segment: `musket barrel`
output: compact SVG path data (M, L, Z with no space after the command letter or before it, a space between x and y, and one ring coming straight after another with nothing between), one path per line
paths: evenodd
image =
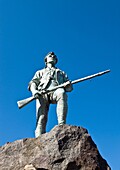
M73 84L84 81L90 79L95 78L93 77L101 76L102 75L110 72L110 68L109 70L106 70L92 75L88 76L75 80L71 82Z

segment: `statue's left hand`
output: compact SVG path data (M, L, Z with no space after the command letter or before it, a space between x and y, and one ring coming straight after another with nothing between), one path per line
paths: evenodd
M71 81L67 81L67 83L66 81L64 86L65 88L71 86Z
M68 92L69 92L73 90L72 84L70 80L66 82L64 87L67 93Z

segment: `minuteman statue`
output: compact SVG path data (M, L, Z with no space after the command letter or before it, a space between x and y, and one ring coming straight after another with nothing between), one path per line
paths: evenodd
M54 66L56 65L58 61L57 57L54 52L49 52L46 56L44 60L45 60L45 68L36 72L33 78L30 82L28 88L29 86L29 90L33 93L31 94L36 97L36 112L37 120L36 124L35 137L37 137L46 132L46 126L48 114L49 106L51 104L57 104L57 109L56 109L58 121L58 125L62 125L66 123L66 119L68 107L67 102L67 96L66 92L69 92L73 90L73 89L72 85L67 76L64 72ZM64 88L59 88L46 94L39 93L41 92L64 83L67 82L68 82Z

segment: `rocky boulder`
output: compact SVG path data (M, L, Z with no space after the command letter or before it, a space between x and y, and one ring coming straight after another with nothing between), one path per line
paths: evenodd
M84 128L76 126L62 125L64 126L56 126L48 133L46 133L37 138L28 138L20 140L18 140L12 143L8 143L1 147L0 148L0 170L110 170L110 168L106 161L101 156L98 150L96 145L93 141L87 130Z

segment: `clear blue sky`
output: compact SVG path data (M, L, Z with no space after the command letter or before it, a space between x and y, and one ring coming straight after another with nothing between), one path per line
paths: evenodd
M74 91L68 94L69 98L69 110L67 118L67 124L85 127L89 132L97 146L101 154L107 161L113 170L120 170L120 0L103 0L99 1L93 0L41 0L0 0L0 145L23 138L34 137L35 121L36 123L35 112L35 102L31 103L19 111L16 102L31 95L27 88L29 82L36 71L44 67L44 56L50 51L54 51L58 57L59 61L56 67L58 67L66 72L71 80L79 78L101 71L108 69L111 69L111 73L105 75L91 80L74 85ZM51 105L47 127L47 131L50 131L57 123L55 108L57 106Z

